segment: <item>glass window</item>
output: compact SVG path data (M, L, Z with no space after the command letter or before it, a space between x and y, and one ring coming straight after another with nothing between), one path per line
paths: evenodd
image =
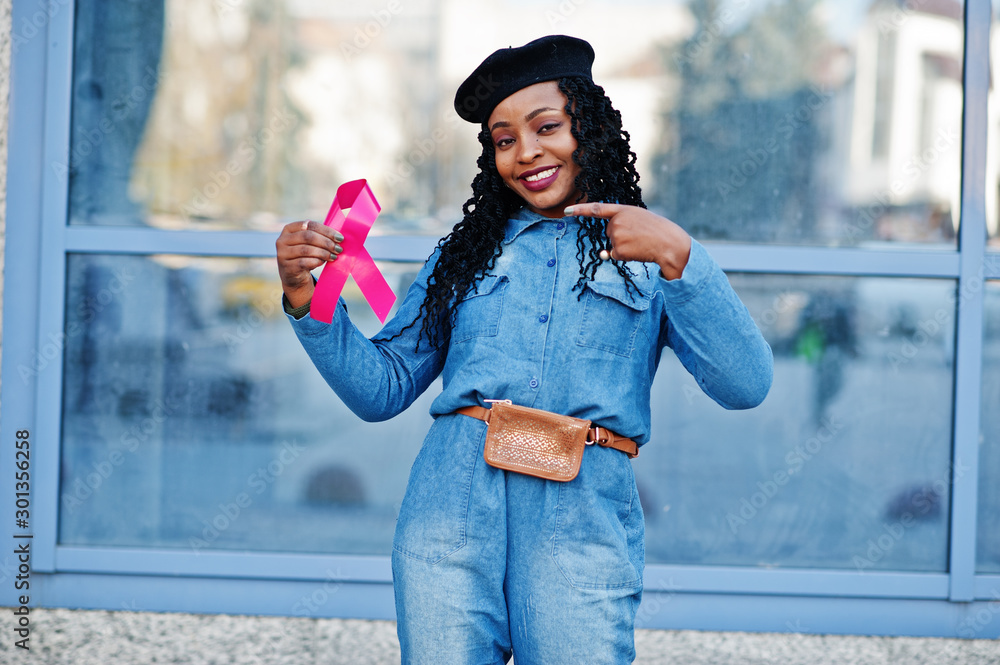
M956 0L903 4L882 1L754 0L667 2L564 2L528 12L519 0L484 5L451 0L412 2L168 0L162 5L113 0L80 4L77 15L71 148L67 163L53 167L70 181L70 223L148 225L166 228L275 228L284 218L322 217L339 182L368 177L385 210L378 232L444 234L452 227L468 194L478 149L474 128L459 120L450 106L456 87L480 60L497 47L560 31L588 38L596 48L595 77L620 109L636 153L648 203L702 238L793 244L856 245L874 242L921 243L953 247L958 218L963 4Z
M387 554L410 466L430 421L428 404L441 388L437 383L401 416L381 424L364 424L344 407L313 368L280 311L270 260L166 256L70 255L68 273L60 538L63 544ZM946 559L953 353L953 281L734 275L733 281L776 352L774 389L762 406L747 412L726 412L705 397L669 351L665 352L653 396L653 438L634 465L648 524L647 559L652 562L944 571ZM353 286L348 292L352 318L371 335L379 324ZM415 275L416 265L384 264L391 285L401 294Z
M977 549L977 571L984 573L1000 574L1000 484L996 481L1000 473L1000 282L986 282L984 310L983 367L981 416L981 439L979 463L979 486Z
M727 412L707 398L670 352L665 353L655 385L652 441L643 448L634 465L647 523L646 555L648 563L743 565L944 572L947 568L954 352L954 282L950 280L731 275L731 280L775 351L775 376L771 393L761 406L745 412Z
M311 364L282 313L273 260L76 254L68 259L60 534L61 544L207 548L387 554L390 549L396 513L420 439L411 433L430 428L429 403L441 386L436 385L401 416L381 424L362 423L336 397ZM352 318L367 335L381 326L351 280L345 290ZM397 294L404 293L419 266L397 263L380 265Z
M991 76L991 81L988 93L987 120L987 153L985 194L986 198L986 216L988 236L988 250L997 251L1000 247L1000 109L998 105L997 92ZM990 41L990 73L1000 71L1000 26L997 21L1000 16L1000 0L992 0L992 18Z
M664 49L673 70L667 72L674 86L664 99L666 141L659 147L653 199L699 237L742 241L837 245L856 245L888 241L953 246L959 211L962 92L962 4L958 2L917 3L873 2L828 3L808 1L718 3L694 0L687 5L695 21L692 32Z

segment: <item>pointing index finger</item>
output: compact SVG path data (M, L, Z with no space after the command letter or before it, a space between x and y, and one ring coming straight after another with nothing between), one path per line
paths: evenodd
M625 206L617 204L594 202L592 203L584 203L568 206L564 211L564 216L585 216L597 218L609 219L622 210Z

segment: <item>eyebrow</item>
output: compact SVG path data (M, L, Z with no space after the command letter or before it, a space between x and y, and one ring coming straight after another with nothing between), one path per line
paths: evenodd
M542 113L548 111L559 110L552 107L542 107L537 109L536 109L525 116L525 121L529 122ZM504 121L499 121L490 126L490 132L501 127L509 127L511 123Z

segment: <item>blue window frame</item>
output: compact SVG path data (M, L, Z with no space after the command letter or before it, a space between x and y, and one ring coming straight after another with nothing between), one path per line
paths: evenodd
M0 432L4 460L11 460L17 431L31 432L32 602L43 606L377 618L394 617L388 557L361 550L359 554L289 553L282 551L181 548L96 536L85 526L75 533L66 502L68 451L74 444L66 432L65 396L72 393L74 346L74 285L105 257L190 257L202 261L262 259L273 256L274 233L249 230L192 230L68 223L72 205L68 183L52 165L68 163L73 149L71 114L75 47L73 11L64 6L35 25L44 38L15 39L12 69L3 324L3 371ZM960 219L955 245L943 249L918 245L825 247L814 241L798 247L779 233L769 240L787 244L755 244L750 237L709 244L711 252L751 299L755 287L766 294L757 312L766 325L766 301L783 290L760 287L769 279L869 281L908 280L954 292L953 335L941 339L952 366L953 390L942 392L951 412L950 449L932 465L947 482L940 550L909 569L824 565L808 557L771 567L672 557L668 548L646 567L646 590L638 621L642 627L999 637L1000 573L976 552L995 517L976 513L984 500L980 485L996 481L997 469L980 468L983 396L985 283L1000 278L1000 260L987 249L987 145L991 8L989 0L967 0L964 7L964 47ZM368 249L377 260L401 264L423 260L435 245L432 236L401 234L372 238ZM14 477L5 461L0 479L0 503L14 513ZM33 24L38 6L15 0L13 26ZM107 450L83 461L98 472L101 462L116 463ZM9 582L0 591L1 602L16 597ZM808 339L791 347L809 356ZM756 114L774 113L774 109L753 107ZM120 501L136 488L123 488Z

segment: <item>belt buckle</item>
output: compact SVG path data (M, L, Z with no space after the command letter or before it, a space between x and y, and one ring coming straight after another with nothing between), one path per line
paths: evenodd
M599 426L593 426L588 432L588 438L585 443L588 445L593 445L595 444L602 445L608 442L610 438L609 433L607 429ZM605 434L602 438L601 434L601 430L603 430ZM595 438L591 440L590 436L594 436Z

